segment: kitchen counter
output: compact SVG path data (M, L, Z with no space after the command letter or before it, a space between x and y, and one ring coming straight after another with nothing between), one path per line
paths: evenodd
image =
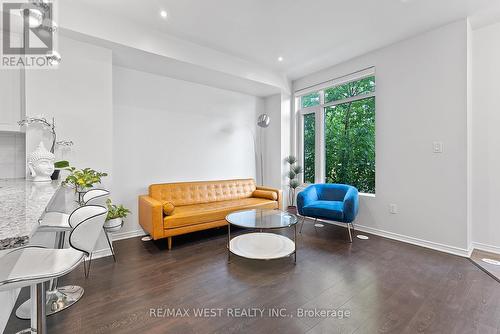
M27 244L30 238L34 233L38 225L38 220L52 203L58 190L65 187L60 187L60 181L55 181L44 183L37 183L22 179L0 179L0 250L18 247Z

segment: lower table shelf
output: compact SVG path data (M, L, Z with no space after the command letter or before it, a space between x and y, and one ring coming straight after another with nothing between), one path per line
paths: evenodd
M259 232L249 233L238 236L230 240L229 247L230 252L238 256L251 259L266 260L276 259L291 256L295 251L295 243L287 237L280 235L271 233Z

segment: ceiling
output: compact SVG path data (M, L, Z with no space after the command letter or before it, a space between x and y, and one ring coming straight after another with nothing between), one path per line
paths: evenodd
M257 63L287 75L290 79L294 79L439 26L469 16L474 27L500 19L500 0L180 0L78 0L79 3L101 12L119 16L154 30ZM160 17L160 10L166 10L169 16L166 20ZM277 62L280 55L284 61Z

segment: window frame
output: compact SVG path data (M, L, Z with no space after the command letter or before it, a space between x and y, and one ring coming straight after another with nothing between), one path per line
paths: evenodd
M331 80L332 85L328 85L324 83L309 88L303 92L299 91L294 93L294 99L296 111L297 132L297 155L299 163L305 167L304 162L304 115L315 113L315 183L325 183L326 179L326 159L325 136L325 109L329 107L365 99L374 97L376 102L376 87L374 92L362 94L352 97L333 101L325 104L324 93L326 89L339 86L347 83L361 80L368 77L375 77L376 82L375 68L368 68L346 76L347 80L342 80L342 78ZM317 91L321 99L319 105L310 107L301 108L301 97ZM376 193L376 182L375 185L375 193L361 193L364 195L374 197ZM304 176L302 173L301 178L302 185L310 185L304 182ZM316 91L314 87L318 88Z

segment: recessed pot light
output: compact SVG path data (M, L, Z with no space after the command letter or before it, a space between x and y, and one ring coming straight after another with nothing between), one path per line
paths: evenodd
M165 19L167 18L168 14L165 10L161 10L160 12L160 16Z
M283 57L280 56L277 58L278 62L282 62L284 60Z

